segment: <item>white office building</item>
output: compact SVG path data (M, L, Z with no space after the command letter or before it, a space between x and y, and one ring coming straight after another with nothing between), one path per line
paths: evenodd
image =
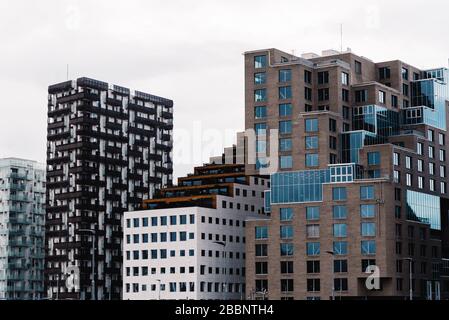
M228 195L211 194L207 196L212 198L211 205L167 208L129 212L125 213L124 225L123 300L176 300L180 299L211 300L245 299L245 219L263 215L263 193L268 187L268 182L261 178L243 176L245 183L228 183Z

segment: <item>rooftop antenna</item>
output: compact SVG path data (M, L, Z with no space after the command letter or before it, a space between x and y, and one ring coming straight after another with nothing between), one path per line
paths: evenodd
M67 82L69 79L69 64L67 64L66 72Z
M341 48L340 52L343 52L343 25L341 22L340 27L340 50Z

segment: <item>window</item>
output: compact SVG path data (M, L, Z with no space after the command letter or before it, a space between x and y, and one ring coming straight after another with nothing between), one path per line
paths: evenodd
M336 219L346 219L347 217L347 210L346 206L340 205L336 205L338 206L333 206L333 218Z
M266 133L267 126L266 123L259 123L255 124L255 131L256 135L265 135Z
M306 233L308 238L319 238L320 236L320 229L319 225L307 225L306 228Z
M289 103L285 104L280 104L279 107L279 116L282 117L291 116L292 114L292 105Z
M320 279L307 279L307 291L310 292L319 292L320 290Z
M434 193L435 189L435 180L431 179L429 181L429 187L430 191L433 191Z
M325 84L329 83L329 72L325 71L323 72L318 72L318 84Z
M309 70L304 70L304 82L310 84L312 83L312 72L308 71Z
M255 73L254 76L254 83L257 84L265 84L266 82L266 74L265 72L261 72L259 73Z
M321 243L317 242L306 243L307 251L307 255L310 256L316 256L320 254L320 244Z
M177 225L177 216L170 216L170 225Z
M361 235L365 237L371 237L375 236L376 230L376 225L375 223L367 222L363 222L361 225Z
M357 103L366 102L367 100L368 95L368 91L366 90L356 90L355 93L355 99Z
M347 237L347 224L334 224L333 227L333 236L336 237Z
M288 138L286 139L281 139L279 140L280 146L280 151L282 152L291 151L292 149L292 139Z
M329 139L329 148L335 150L337 150L337 138L333 136L330 136ZM335 162L330 162L333 163L337 163Z
M267 239L268 239L268 227L264 226L260 227L257 227L255 228L256 240Z
M343 117L345 120L349 120L350 118L350 108L346 106L343 106L342 113L343 111Z
M307 273L320 273L320 261L307 261Z
M284 221L282 222L288 221L292 221L293 219L293 209L291 208L281 208L280 211L280 221Z
M337 130L337 123L335 119L329 119L329 130L332 132L336 132Z
M334 255L347 255L348 253L348 243L345 241L335 241L333 244L333 251Z
M440 192L441 194L445 194L446 192L446 182L440 182Z
M292 243L282 243L280 247L281 255L282 256L292 256L294 253L294 248Z
M267 114L267 110L266 106L259 106L255 107L255 119L262 119L266 118Z
M394 170L393 173L394 182L396 183L400 183L401 179L400 181L400 172L398 170Z
M361 217L364 218L371 218L375 217L375 205L371 204L366 204L368 205L361 205L360 207Z
M417 146L417 154L419 155L423 155L423 143L419 143L418 141Z
M160 222L161 226L166 226L167 224L167 218L166 216L162 216L161 218L160 216Z
M349 74L345 72L342 72L341 75L341 81L343 85L349 85Z
M374 186L361 186L360 189L360 196L361 200L369 200L374 199Z
M334 290L337 291L347 291L348 289L348 279L346 278L338 278L334 279Z
M255 265L255 269L256 275L264 275L268 274L268 263L266 262L256 262Z
M355 61L354 68L355 66L355 73L358 74L362 74L362 63L358 61Z
M266 244L256 244L255 247L255 253L256 257L267 257L268 247L268 245Z
M313 97L312 96L312 89L307 87L305 87L304 96L305 100L312 101Z
M292 122L290 121L280 121L279 124L279 130L280 134L291 134L292 132Z
M403 95L408 96L409 96L409 85L404 83L402 87L403 87Z
M379 77L381 80L388 79L389 79L391 75L391 71L390 68L386 67L383 67L379 68Z
M429 158L434 158L434 152L435 150L433 146L429 146L428 152L429 156Z
M378 93L378 98L380 103L385 104L386 102L386 92L380 90Z
M409 70L406 68L402 67L402 78L405 80L409 80Z
M292 279L281 279L281 292L293 292L294 288L294 280Z
M283 169L287 169L292 168L292 156L281 156L280 159L280 168Z
M419 159L417 161L417 168L418 172L423 172L423 160Z
M368 165L379 165L380 163L380 152L369 152L367 153L368 161Z
M306 119L305 122L305 131L308 132L318 132L318 119Z
M305 145L307 150L313 149L317 149L319 141L318 136L309 136L305 138Z
M334 260L334 273L344 273L348 272L348 265L347 260Z
M400 156L399 154L395 152L393 155L393 163L395 166L399 166L400 160Z
M410 156L406 156L406 167L407 169L411 169L412 167L412 158Z
M281 226L280 229L280 235L281 239L292 239L293 237L293 227L289 225L290 226Z
M262 102L266 101L266 89L258 89L254 91L254 101L257 102Z
M315 167L319 166L319 155L317 154L306 154L306 166L309 167Z
M333 200L338 201L342 201L347 199L346 187L336 187L334 188L333 189Z
M255 56L254 59L254 68L265 68L267 63L267 57L266 55L263 55L259 56Z
M439 151L439 160L443 162L446 161L446 157L445 154L446 156L445 150L441 149Z
M133 220L133 224L134 228L138 228L139 226L139 219L138 218L134 218Z
M391 98L391 104L393 108L398 108L399 104L398 100L398 96L394 95L392 95Z
M429 162L429 173L430 175L434 175L435 173L435 163Z
M445 145L445 135L443 133L439 133L439 144L441 145Z
M293 261L281 261L281 274L290 274L294 273L293 265Z
M409 173L407 173L406 176L406 184L407 186L411 186L412 184L412 175Z
M283 100L287 99L291 99L292 95L291 87L290 86L286 86L284 87L280 87L279 90L279 99Z
M319 220L320 218L320 207L307 207L306 210L306 219L310 221L311 220Z
M419 189L423 189L424 187L424 178L422 176L418 176L418 187Z
M289 69L281 69L283 70L279 70L279 82L287 82L291 81L291 70Z
M430 142L434 142L434 131L430 129L428 129L427 132L427 137Z
M371 240L367 241L361 241L361 254L364 255L372 255L376 254L376 243L374 240Z
M325 88L321 89L318 89L318 101L325 101L329 100L329 88Z

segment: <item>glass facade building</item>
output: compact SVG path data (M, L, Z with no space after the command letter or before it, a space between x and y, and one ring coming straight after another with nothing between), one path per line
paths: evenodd
M424 223L429 224L432 229L441 230L441 221L440 198L436 196L428 194L407 190L406 200L407 202L407 220L418 221Z

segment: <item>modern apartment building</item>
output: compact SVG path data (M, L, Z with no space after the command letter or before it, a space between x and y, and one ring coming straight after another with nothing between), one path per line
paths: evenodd
M164 189L158 194L157 199L145 201L146 210L125 213L124 241L123 298L132 300L183 299L206 300L239 300L245 298L245 219L264 215L264 191L269 187L268 181L263 178L245 175L245 165L236 163L236 148L227 149L228 156L214 157L212 163L196 168L193 174L179 179L178 186Z
M449 73L447 68L423 70L398 60L378 63L350 52L325 51L322 55L308 54L299 57L274 49L245 52L246 129L255 129L257 164L246 163L247 174L256 174L263 168L269 167L271 171L271 188L266 195L266 211L271 213L271 218L247 221L247 297L258 299L337 299L386 297L395 298L433 299L448 298L449 287L448 266L449 248L448 213L449 206L447 160L448 148L447 131L448 127ZM373 289L365 284L371 274L369 266L376 266L380 285Z
M49 296L60 299L121 299L122 228L124 212L139 209L143 200L151 199L156 189L172 184L172 155L173 101L164 98L87 78L51 85L48 90L47 198L46 243L46 283ZM79 274L80 286L66 287L67 274Z
M0 159L0 300L38 300L45 297L44 284L44 261L45 211L45 165L32 161L13 158Z

